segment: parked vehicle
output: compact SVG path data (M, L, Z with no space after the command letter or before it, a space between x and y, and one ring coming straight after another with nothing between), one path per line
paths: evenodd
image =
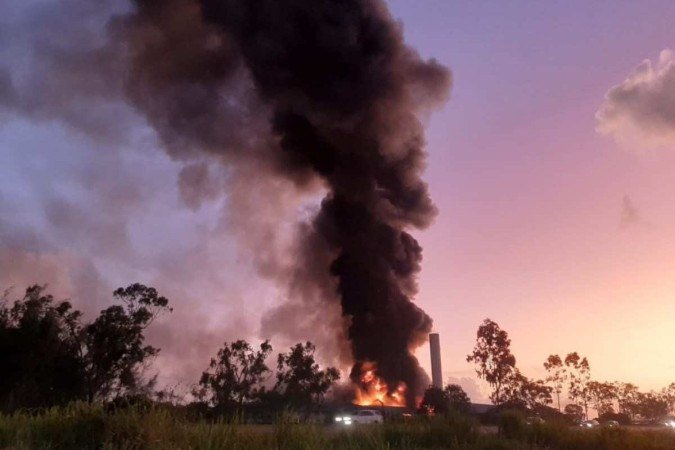
M607 420L602 423L602 426L608 428L616 428L620 426L619 422L615 420Z
M367 410L359 410L346 414L340 414L335 416L335 423L344 425L361 424L382 424L384 420L382 413L376 410Z
M530 416L525 419L525 423L528 425L535 425L544 424L545 420L542 418L538 416Z
M580 427L585 428L595 428L599 426L600 426L600 424L597 420L593 419L594 420L590 420L582 421L579 425Z
M670 428L675 429L675 417L670 417L665 419L661 422L662 426L664 426Z

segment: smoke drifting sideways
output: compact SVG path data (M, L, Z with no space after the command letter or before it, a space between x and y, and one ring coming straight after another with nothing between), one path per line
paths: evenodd
M311 189L319 185L327 192L319 211L300 235L290 279L295 291L321 297L307 302L308 307L339 301L345 326L332 331L346 334L353 364L352 379L358 382L363 363L376 363L378 375L394 388L402 381L409 387L410 402L426 383L426 376L411 352L425 340L433 322L411 299L417 292L416 276L420 269L421 247L407 230L428 226L436 211L421 176L425 160L423 130L417 115L447 98L451 82L449 71L434 61L423 61L403 40L401 27L391 18L383 2L374 0L317 1L287 0L174 0L162 2L136 0L134 10L114 23L112 32L129 46L131 70L125 87L128 97L159 134L168 152L175 158L190 159L203 152L218 157L223 163L250 167L249 188L261 177L280 176L292 181L296 189Z

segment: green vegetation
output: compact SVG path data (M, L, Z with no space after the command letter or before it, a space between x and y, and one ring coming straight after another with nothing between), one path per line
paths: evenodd
M476 449L533 450L556 449L621 450L659 450L675 449L675 434L666 430L612 429L583 430L550 424L525 425L516 414L504 414L498 432L491 433L481 429L473 419L455 413L445 418L419 419L404 423L388 423L382 426L366 426L347 429L334 426L323 426L296 424L282 415L275 425L261 426L243 424L237 420L209 422L202 420L193 420L180 409L158 406L147 408L123 408L107 411L103 407L77 402L69 406L49 409L37 414L22 412L0 417L0 448L5 449L257 449L301 450L360 449Z

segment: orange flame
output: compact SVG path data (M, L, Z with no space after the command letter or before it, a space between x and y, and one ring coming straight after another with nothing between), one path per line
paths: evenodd
M381 406L406 407L406 385L402 381L395 389L390 390L386 382L379 377L376 372L376 366L371 363L364 365L359 385L356 387L355 398L353 403L360 406Z

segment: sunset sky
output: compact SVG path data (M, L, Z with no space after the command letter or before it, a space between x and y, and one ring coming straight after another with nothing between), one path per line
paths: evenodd
M542 363L549 354L576 351L588 357L595 380L630 381L647 390L660 388L675 380L675 52L675 3L671 1L503 1L389 0L392 15L401 20L407 42L425 58L435 58L453 72L451 100L426 120L429 159L425 177L440 214L427 230L414 232L425 250L417 302L434 320L434 330L440 333L445 378L461 382L475 402L486 398L465 358L473 346L477 327L488 316L509 332L519 368L530 377L544 377ZM191 203L178 186L179 165L158 148L155 135L129 108L101 95L103 112L62 93L73 86L33 50L37 44L78 39L77 21L96 28L110 11L84 11L76 18L59 13L51 1L7 0L0 5L0 288L15 286L12 298L31 282L47 283L57 296L71 296L78 307L91 315L109 303L113 288L136 281L152 285L171 300L175 310L149 334L163 350L158 362L164 382L193 383L223 341L241 337L256 341L264 337L260 321L279 300L279 290L253 267L251 255L239 244L228 227L228 196L217 188L205 201ZM427 346L416 352L428 369ZM280 350L290 342L272 337ZM273 202L265 191L252 193ZM110 10L125 10L121 0ZM10 92L11 79L18 94Z

